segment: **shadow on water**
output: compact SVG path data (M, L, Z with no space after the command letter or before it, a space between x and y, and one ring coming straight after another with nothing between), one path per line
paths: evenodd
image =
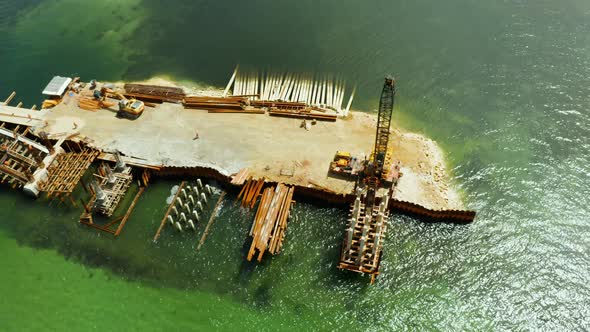
M247 284L251 279L256 268L258 267L262 268L262 265L266 263L266 261L264 258L262 263L258 263L255 256L252 261L247 261L247 256L251 245L253 241L252 237L248 236L241 249L242 259L237 278L238 282L243 285Z

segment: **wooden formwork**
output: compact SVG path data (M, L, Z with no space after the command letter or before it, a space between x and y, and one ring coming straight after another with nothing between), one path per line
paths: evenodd
M46 193L49 199L58 198L63 201L64 196L69 198L75 206L75 204L71 197L71 195L87 170L100 152L89 148L80 146L78 143L71 143L65 142L66 146L70 149L70 152L59 154L47 169L48 173L48 179L40 184L40 190ZM83 184L86 191L86 185Z
M100 206L94 206L94 210L108 217L112 216L120 201L125 195L132 181L131 168L127 167L123 172L113 172L114 182L110 183L108 177L106 177L105 170L101 172L101 168L99 168L100 175L94 175L101 179L99 185L106 195L106 198ZM102 169L109 166L103 163L101 165ZM95 202L97 198L96 195L94 195Z
M96 202L96 195L91 186L89 189L91 196L87 203L82 201L84 211L80 217L79 222L85 225L114 235L114 237L118 237L126 224L139 199L146 189L149 182L150 174L148 170L143 170L139 183L140 187L133 200L127 209L124 215L119 216L112 219L105 224L96 223L93 216L93 211L96 210L95 204ZM114 204L113 212L119 201L126 193L131 181L130 179L125 191L117 191L116 194L120 196L118 199L111 199L109 203ZM104 209L98 209L98 212L105 214ZM107 195L112 195L112 193L107 193ZM124 173L126 175L132 175Z

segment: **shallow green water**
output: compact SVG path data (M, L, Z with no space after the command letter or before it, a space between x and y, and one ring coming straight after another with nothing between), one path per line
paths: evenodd
M80 210L49 206L43 199L31 205L31 200L5 188L0 191L0 266L0 330L127 330L201 329L332 330L346 328L353 330L590 330L590 293L589 204L590 4L586 1L432 1L301 1L286 3L275 1L222 2L198 1L28 1L0 0L0 95L8 95L13 88L27 105L40 102L39 92L53 74L81 75L85 80L143 79L159 73L204 84L224 85L236 62L247 67L342 73L351 84L358 84L357 109L374 110L384 74L395 73L399 86L395 120L404 127L427 134L443 146L457 182L465 194L468 206L478 211L477 221L470 226L426 225L408 217L393 216L379 283L369 288L365 279L335 270L345 211L302 203L297 203L282 254L257 266L243 263L245 239L252 216L237 208L229 195L204 247L196 253L197 236L166 231L158 245L150 240L166 207L165 200L175 182L157 181L142 197L122 236L116 240L76 225Z

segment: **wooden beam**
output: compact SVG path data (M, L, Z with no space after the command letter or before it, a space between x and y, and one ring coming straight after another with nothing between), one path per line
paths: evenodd
M131 214L137 202L144 191L146 187L141 187L135 197L118 227L114 234L115 237L119 237L118 236L122 230Z
M215 206L208 222L201 238L197 247L197 252L201 248L205 241L207 236L208 236L209 230L216 216L217 212L226 193L222 192Z
M170 213L172 209L172 208L175 204L177 196L178 197L186 183L186 181L182 181L178 189L178 190L173 198L171 203L168 208L154 237L153 241L156 242L160 235L162 230L163 229L166 222L167 217Z
M4 102L4 105L8 105L12 100L15 97L16 93L14 90L7 98Z

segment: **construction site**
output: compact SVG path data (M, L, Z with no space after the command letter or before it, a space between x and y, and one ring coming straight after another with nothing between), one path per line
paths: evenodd
M204 231L196 250L203 245L225 194L235 195L236 203L254 213L250 231L244 235L250 245L245 260L261 262L265 254L278 255L287 239L290 211L298 198L341 206L350 212L342 232L341 255L334 264L337 268L369 275L372 284L380 272L380 264L390 218L395 213L409 214L428 222L470 223L474 220L476 212L465 210L446 170L442 153L435 143L418 135L391 128L397 83L393 77L385 78L376 115L351 111L355 92L336 76L243 71L236 67L224 89L197 90L161 80L133 83L84 82L77 77L54 77L43 91L45 99L41 107L24 108L22 102L10 107L16 93L11 93L0 105L0 129L2 156L0 178L7 188L18 189L33 197L41 197L80 209L80 225L118 237L142 194L160 177L172 177L179 181L153 240L158 241L165 226L180 232L193 231L203 223ZM133 197L129 204L121 204L126 196ZM82 188L84 195L76 195L76 188Z

